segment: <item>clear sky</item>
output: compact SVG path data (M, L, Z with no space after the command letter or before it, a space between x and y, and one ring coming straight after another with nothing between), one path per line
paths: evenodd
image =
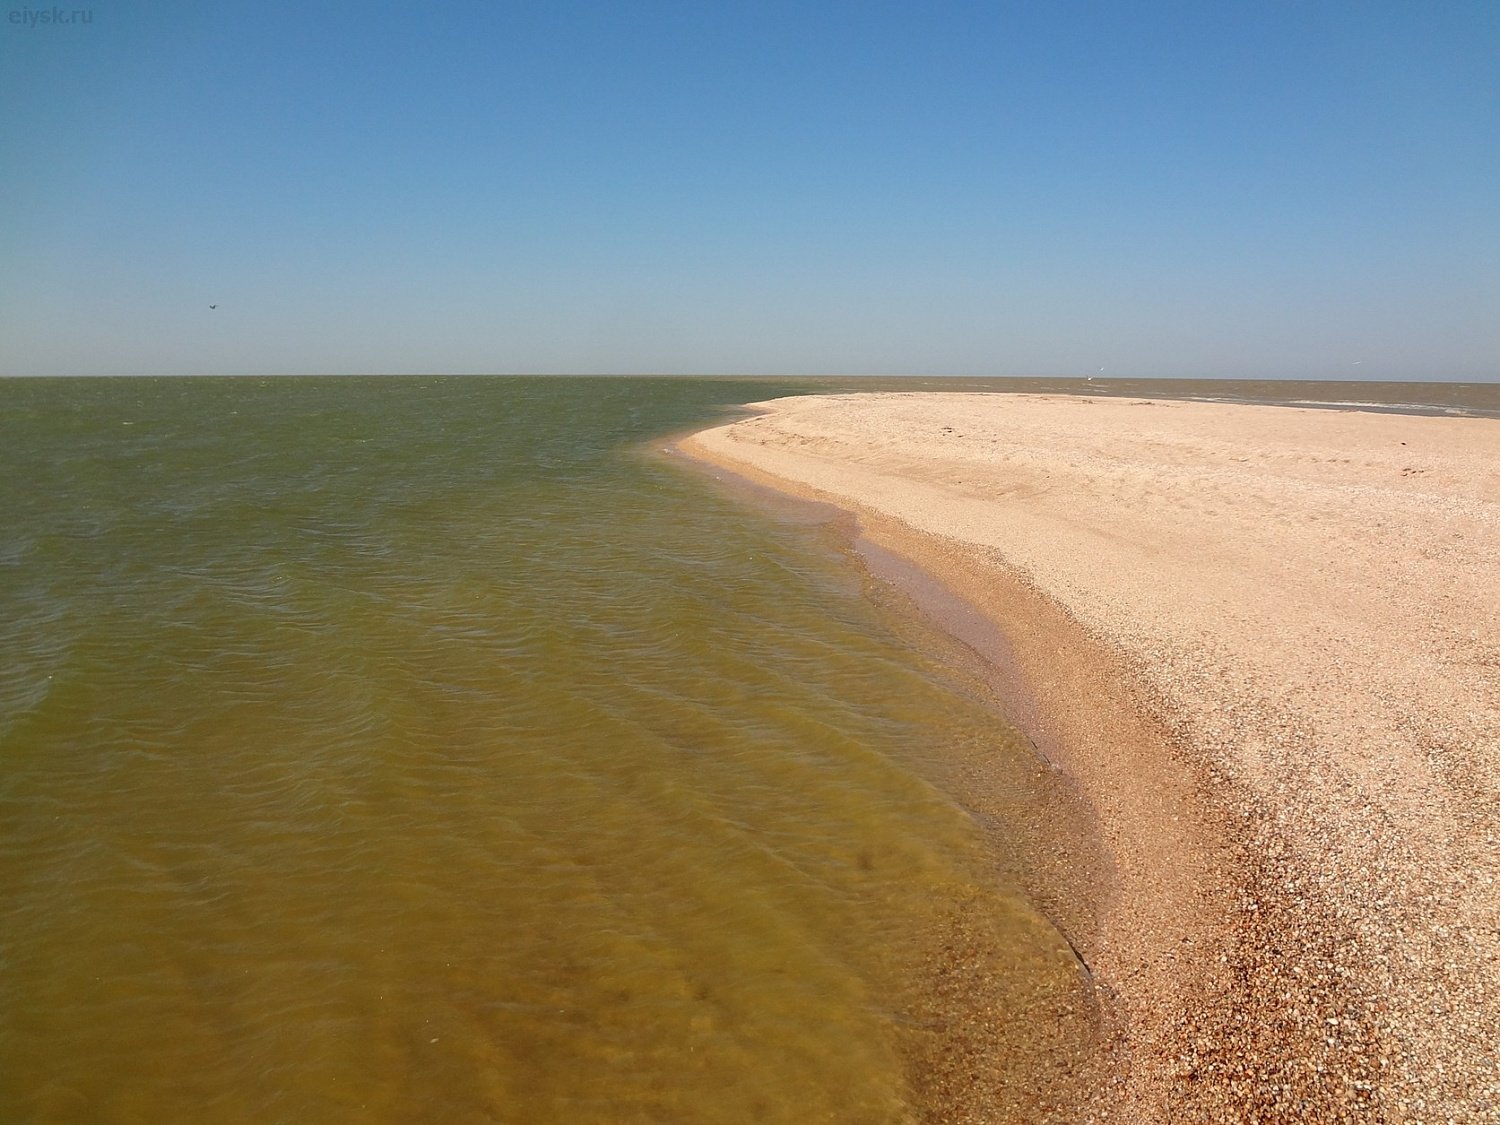
M0 7L0 373L564 372L856 373L1500 379L1500 4L1492 0L1086 3L547 2L422 4L65 0L57 23L50 5Z

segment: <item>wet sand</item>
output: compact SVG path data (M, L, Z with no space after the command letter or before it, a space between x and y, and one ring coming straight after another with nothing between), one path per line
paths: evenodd
M924 601L953 632L992 660L1009 715L1074 783L1095 816L1106 869L1074 885L1107 888L1085 904L1058 904L1057 919L1092 971L1114 1032L1096 1095L1074 1119L1121 1121L1482 1121L1500 1113L1500 655L1500 421L1157 400L938 392L816 396L757 404L764 413L684 439L682 451L779 489L855 512L867 538L936 578Z

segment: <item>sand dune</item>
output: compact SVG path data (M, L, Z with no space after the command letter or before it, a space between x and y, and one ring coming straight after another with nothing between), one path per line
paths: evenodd
M859 513L870 535L918 562L997 621L1009 638L1024 726L1071 774L1098 814L1115 888L1080 941L1119 1025L1111 1084L1085 1113L1121 1120L1500 1121L1500 1114L1500 645L1500 421L1149 400L931 393L798 397L758 405L764 412L684 441L687 453Z

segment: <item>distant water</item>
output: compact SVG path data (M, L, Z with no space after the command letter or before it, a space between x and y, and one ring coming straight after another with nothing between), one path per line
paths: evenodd
M14 379L0 385L0 1122L896 1122L948 1117L980 1102L1027 1121L1035 1074L1088 1047L1092 1015L1068 949L1007 881L1006 840L1038 805L1037 767L973 690L922 650L866 591L829 533L757 514L656 450L661 435L723 416L730 404L811 389L807 383L618 379ZM987 831L931 782L954 753L1000 763L1017 820Z

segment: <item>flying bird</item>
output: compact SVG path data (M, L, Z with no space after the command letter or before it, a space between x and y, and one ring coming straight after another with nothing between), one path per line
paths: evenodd
M217 305L216 304L212 304L208 306L211 310L215 310L217 309Z

